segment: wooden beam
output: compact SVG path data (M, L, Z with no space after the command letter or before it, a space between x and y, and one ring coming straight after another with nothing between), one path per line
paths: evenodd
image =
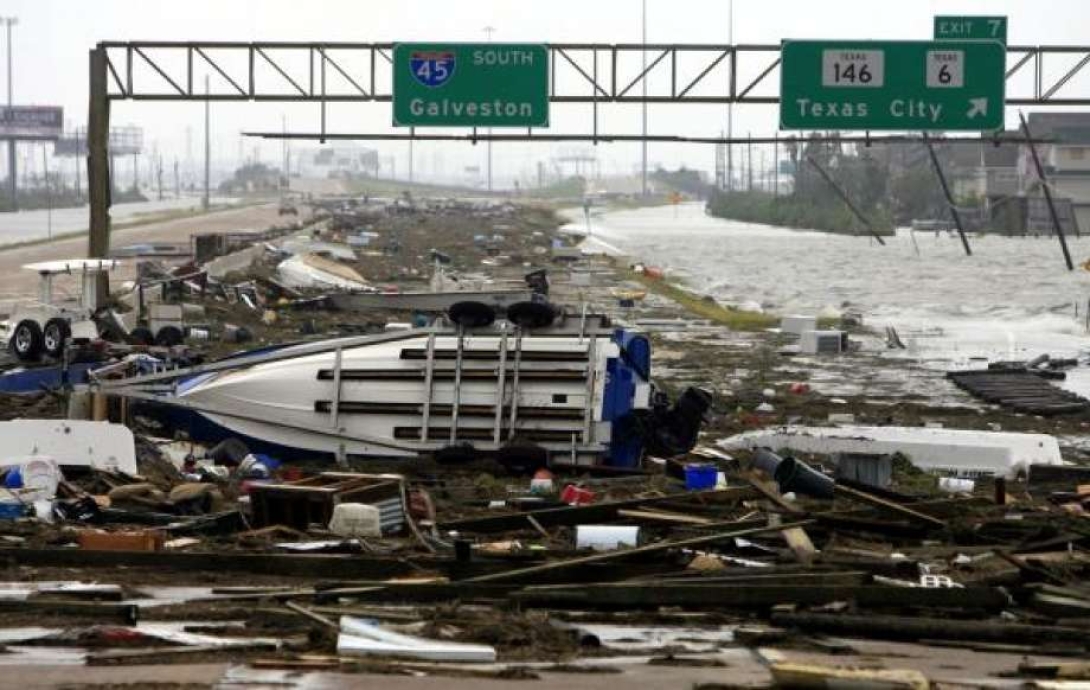
M679 540L660 542L640 547L605 552L513 570L469 578L473 582L495 582L562 570L593 563L601 563L680 548L687 548L709 544L727 539L777 532L792 528L812 524L811 520L777 525L757 527L706 535Z
M939 519L904 506L873 495L857 489L838 484L834 490L837 494L854 501L865 503L888 512L937 528L945 527L945 522Z
M838 601L850 601L862 609L909 607L991 611L999 611L1010 603L1009 597L998 588L908 588L872 585L856 586L837 586L798 584L782 584L762 585L730 583L722 584L680 584L675 582L663 584L642 582L627 584L584 584L560 586L531 586L513 594L513 598L522 605L555 608L607 608L634 609L673 606L697 609L737 608L766 609L782 604L820 605Z

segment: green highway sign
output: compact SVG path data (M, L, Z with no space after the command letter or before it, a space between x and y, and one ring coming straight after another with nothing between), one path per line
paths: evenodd
M782 43L781 58L780 116L781 129L953 131L990 131L1003 129L1005 94L1005 47L997 41L788 41Z
M934 16L934 40L997 40L1006 45L1007 40L1007 17L1003 16Z
M526 127L546 127L549 123L549 76L547 47L541 44L486 43L397 43L393 51L393 120L395 126Z

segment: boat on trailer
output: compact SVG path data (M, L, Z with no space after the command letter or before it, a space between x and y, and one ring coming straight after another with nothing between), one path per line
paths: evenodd
M186 422L175 416L172 423L202 442L236 436L253 447L297 454L406 458L460 450L500 454L514 447L532 447L563 463L637 467L646 449L665 455L690 450L710 398L705 392L688 392L671 408L650 382L650 344L645 336L612 327L605 316L564 317L542 328L529 328L505 321L480 327L439 326L312 342L242 355L205 365L93 383L101 392L156 404L188 414Z

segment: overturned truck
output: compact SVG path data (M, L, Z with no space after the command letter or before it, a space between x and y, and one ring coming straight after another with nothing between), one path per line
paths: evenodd
M645 336L612 327L606 316L556 316L548 304L524 303L508 310L508 320L494 323L491 308L468 302L451 309L452 324L290 345L246 353L209 364L92 383L99 392L139 401L144 409L169 427L204 443L239 437L249 448L285 457L315 456L393 458L433 457L455 459L487 454L523 468L548 462L635 468L647 453L674 455L691 450L711 396L698 388L687 390L672 407L650 381L650 344Z

